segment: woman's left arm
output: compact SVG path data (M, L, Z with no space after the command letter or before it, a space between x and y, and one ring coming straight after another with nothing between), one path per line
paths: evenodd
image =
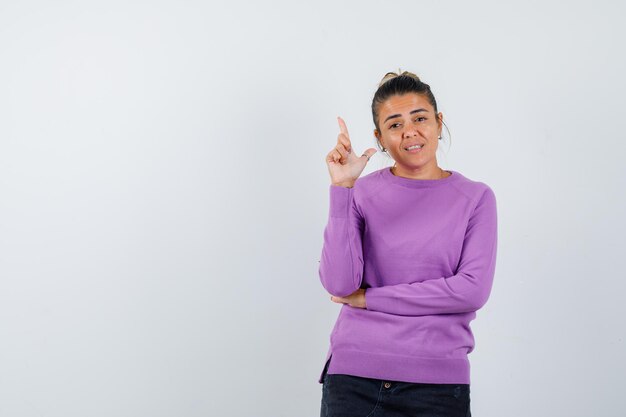
M456 275L417 282L369 288L365 291L365 309L399 315L413 316L462 313L476 311L485 305L490 295L495 271L497 248L497 216L496 199L492 190L487 185L468 222L458 269Z

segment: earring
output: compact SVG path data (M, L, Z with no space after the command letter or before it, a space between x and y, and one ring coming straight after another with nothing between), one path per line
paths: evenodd
M443 138L440 136L437 138L440 140Z
M383 147L382 150L382 152L386 152L386 148Z

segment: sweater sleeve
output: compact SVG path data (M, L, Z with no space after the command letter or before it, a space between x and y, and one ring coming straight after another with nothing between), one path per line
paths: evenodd
M457 272L452 276L429 279L419 282L367 288L365 295L367 309L399 315L412 316L463 313L476 311L486 304L491 291L495 270L497 247L497 215L495 194L488 186L478 202L468 222Z
M330 184L329 215L323 238L323 245L319 268L319 277L324 288L332 295L340 297L350 295L361 287L363 273L363 260L362 239L364 224L364 220L355 203L354 196L355 187L349 188Z

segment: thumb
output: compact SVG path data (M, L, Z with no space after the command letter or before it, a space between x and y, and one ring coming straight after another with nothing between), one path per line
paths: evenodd
M369 161L369 159L378 151L374 148L368 148L361 156L361 158L366 158L367 161Z

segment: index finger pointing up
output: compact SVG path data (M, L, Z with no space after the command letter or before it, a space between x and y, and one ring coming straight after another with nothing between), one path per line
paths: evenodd
M348 139L350 139L346 124L342 118L338 116L339 117L337 117L340 128L341 133L345 134Z

